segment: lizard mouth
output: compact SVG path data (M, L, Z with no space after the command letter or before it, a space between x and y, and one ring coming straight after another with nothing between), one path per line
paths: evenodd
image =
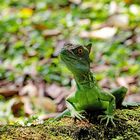
M66 50L62 50L60 54L62 60L65 61L77 60L77 58L75 58L73 53L70 51Z
M73 60L77 60L77 59L71 56L65 55L61 55L61 59L65 62L68 61L66 62L71 62Z

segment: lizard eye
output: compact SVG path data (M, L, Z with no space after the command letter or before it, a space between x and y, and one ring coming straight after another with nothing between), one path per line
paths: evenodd
M78 49L78 54L82 54L83 53L83 49L81 48Z

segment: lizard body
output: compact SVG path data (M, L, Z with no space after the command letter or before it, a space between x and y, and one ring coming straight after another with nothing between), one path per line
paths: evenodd
M115 127L115 123L113 122L114 116L114 112L116 108L117 107L121 106L127 90L125 87L121 87L109 93L109 92L104 91L99 87L95 78L91 72L90 69L90 62L89 55L91 47L91 44L90 44L86 46L76 45L68 43L69 44L65 44L63 49L61 50L60 55L60 56L62 60L66 65L69 70L73 73L77 86L77 91L66 98L66 103L67 109L63 113L56 117L56 119L58 119L67 114L69 114L73 117L80 119L81 119L85 118L80 113L88 110L93 111L100 110L104 112L104 115L98 115L101 120L101 121L106 120L106 127L110 121Z

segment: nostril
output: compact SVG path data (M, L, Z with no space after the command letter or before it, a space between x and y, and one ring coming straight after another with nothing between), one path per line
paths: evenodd
M73 55L74 55L73 51L71 50L66 50Z

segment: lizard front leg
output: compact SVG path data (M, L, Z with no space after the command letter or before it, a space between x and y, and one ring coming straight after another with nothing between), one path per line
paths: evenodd
M85 117L80 114L85 111L77 111L73 104L68 101L66 101L66 105L68 109L69 111L70 109L70 113L73 118L76 118L80 120L84 119Z
M98 118L101 118L101 122L104 120L106 120L106 127L110 121L114 126L116 126L114 122L113 123L114 115L113 114L116 108L115 97L111 94L107 92L105 92L103 91L100 95L100 100L103 101L104 104L104 101L109 102L108 107L107 105L107 110L105 111L105 115L99 115Z
M66 104L67 108L70 112L71 116L74 118L78 118L80 120L86 118L79 113L85 112L82 110L78 110L78 107L79 101L77 101L76 95L79 93L77 92L75 93L74 93L70 95L66 98Z

